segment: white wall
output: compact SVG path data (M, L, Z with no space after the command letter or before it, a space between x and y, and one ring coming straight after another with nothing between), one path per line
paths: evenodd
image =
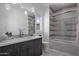
M44 16L44 39L42 39L46 42L49 42L49 7L48 5Z

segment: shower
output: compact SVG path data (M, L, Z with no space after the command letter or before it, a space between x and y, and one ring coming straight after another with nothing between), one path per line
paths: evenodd
M49 11L50 17L49 16L50 20L49 18L50 22L50 36L49 34L50 38L49 36L50 40L49 38L50 43L49 47L50 45L50 48L65 52L73 55L78 55L77 51L76 48L77 50L76 36L76 30L77 32L76 26L78 22L78 7L76 3L63 3L65 4L57 3L52 3L49 8L50 12Z

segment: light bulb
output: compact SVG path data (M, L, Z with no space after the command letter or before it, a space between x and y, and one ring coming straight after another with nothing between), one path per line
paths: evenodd
M27 11L25 11L24 14L27 15Z
M32 12L36 12L35 11L34 7L31 8Z
M10 10L11 8L10 4L5 4L5 6L6 10Z

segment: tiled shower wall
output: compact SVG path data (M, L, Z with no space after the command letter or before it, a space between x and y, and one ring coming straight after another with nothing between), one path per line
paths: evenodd
M76 37L76 25L77 11L77 7L76 6L72 6L74 7L65 8L61 10L56 12L57 13L52 13L52 15L50 11L50 40L55 39L62 39L66 40L75 41Z

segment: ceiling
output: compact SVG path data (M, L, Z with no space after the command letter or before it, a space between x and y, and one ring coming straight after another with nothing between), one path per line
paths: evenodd
M50 10L51 8L53 12L55 12L64 8L76 5L76 3L52 3L50 6Z

